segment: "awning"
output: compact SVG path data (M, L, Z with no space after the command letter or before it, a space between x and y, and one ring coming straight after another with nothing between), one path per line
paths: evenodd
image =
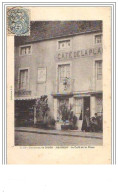
M72 97L73 95L74 94L70 93L64 92L66 93L58 93L52 94L52 96L57 98L60 97Z
M80 91L82 92L73 92L73 96L76 97L87 97L88 95L88 97L92 95L102 94L102 91L82 91L84 92Z
M15 100L34 100L39 98L41 97L34 96L32 97L15 97L14 101Z

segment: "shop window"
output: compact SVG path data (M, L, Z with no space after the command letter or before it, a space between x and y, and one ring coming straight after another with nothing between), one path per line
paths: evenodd
M64 40L62 41L58 41L58 49L65 49L70 48L71 45L70 40Z
M95 44L101 44L102 42L102 35L101 34L99 35L95 35Z
M20 49L20 55L30 55L31 53L31 46L21 46Z
M20 70L20 83L19 88L22 89L26 89L24 90L28 89L28 69L23 69L25 70Z
M58 117L60 120L62 116L60 112L60 107L64 105L68 108L69 108L69 98L61 98L63 99L59 99L58 104Z
M102 78L102 60L99 60L95 62L96 66L97 78L97 80L101 80Z
M75 113L79 120L82 120L83 118L83 99L77 98L75 98Z
M67 98L63 98L65 99L60 99L59 102L59 106L60 106L64 104L68 107L69 107L69 99Z
M99 116L102 114L103 110L103 104L102 97L97 97L97 112Z

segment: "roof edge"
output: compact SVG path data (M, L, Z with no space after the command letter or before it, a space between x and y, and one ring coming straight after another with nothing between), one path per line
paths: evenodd
M21 45L23 45L30 43L42 42L43 41L51 40L60 38L69 37L80 35L84 34L88 34L98 32L102 32L102 30L100 29L98 30L94 30L83 32L82 32L71 34L59 36L48 38L42 39L31 41L26 41L26 42ZM19 45L15 45L17 46L15 47L20 46L20 44Z

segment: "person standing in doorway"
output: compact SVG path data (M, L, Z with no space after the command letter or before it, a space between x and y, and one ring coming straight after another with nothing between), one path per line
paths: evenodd
M86 131L84 132L90 131L90 112L89 107L87 107L85 113L82 125L82 130L83 132Z

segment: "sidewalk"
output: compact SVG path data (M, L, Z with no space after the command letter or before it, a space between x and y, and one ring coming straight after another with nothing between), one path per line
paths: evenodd
M24 132L34 133L39 134L48 134L52 135L67 136L78 137L91 138L102 139L103 137L103 133L87 132L83 132L76 130L47 130L41 129L30 127L15 127L15 131Z

